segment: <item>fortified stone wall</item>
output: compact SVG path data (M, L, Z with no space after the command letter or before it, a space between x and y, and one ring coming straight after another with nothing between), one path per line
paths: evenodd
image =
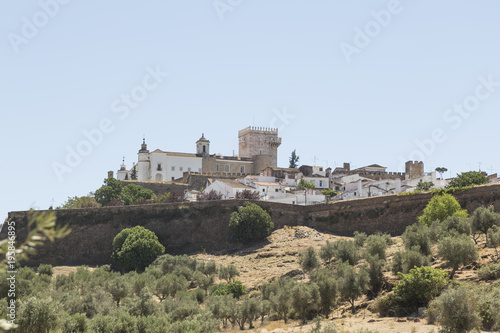
M152 190L156 195L162 195L165 193L170 192L183 194L185 189L188 189L188 185L180 184L176 184L164 182L141 181L133 180L123 180L122 183L124 187L130 184L134 184L141 187Z
M168 253L177 254L201 252L233 252L242 246L231 241L228 225L230 214L244 203L240 200L229 200L225 201L197 202L188 204L176 203L152 205L110 207L85 209L55 210L58 225L68 225L73 230L67 237L37 248L37 253L28 264L35 265L42 263L57 265L101 265L110 263L113 238L124 228L140 225L155 232ZM353 200L348 200L306 207L258 201L259 205L270 212L276 229L285 226L303 225L340 235L351 236L355 230L368 233L385 232L395 235L400 235L408 225L414 223L431 197L430 193L402 196L392 195ZM493 184L474 188L453 193L462 206L470 212L482 205L493 205L496 211L500 211L500 184ZM8 217L16 222L17 239L23 241L27 234L27 212L11 212ZM0 234L0 239L5 239L7 229L3 228Z

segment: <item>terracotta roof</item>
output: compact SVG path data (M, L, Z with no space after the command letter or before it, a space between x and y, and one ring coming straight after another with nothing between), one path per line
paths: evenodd
M187 153L171 152L165 152L167 156L171 156L184 157L197 157L197 155L193 153Z
M377 164L371 164L373 165L364 166L366 167L359 168L357 169L372 168L383 168L385 169L386 167L381 166Z

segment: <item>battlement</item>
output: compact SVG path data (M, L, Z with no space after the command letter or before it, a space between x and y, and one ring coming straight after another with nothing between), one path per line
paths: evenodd
M250 126L246 128L241 130L238 132L238 136L240 136L244 135L248 133L263 134L278 134L278 129L276 128L258 127Z

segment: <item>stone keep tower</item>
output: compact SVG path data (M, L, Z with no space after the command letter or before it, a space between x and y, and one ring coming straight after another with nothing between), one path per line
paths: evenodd
M243 158L251 158L257 155L271 155L272 166L277 166L277 150L281 143L281 138L278 137L278 129L265 128L259 127L248 127L238 132L239 142L239 156Z
M405 165L405 179L407 180L411 180L423 177L424 171L424 166L422 161L407 161Z

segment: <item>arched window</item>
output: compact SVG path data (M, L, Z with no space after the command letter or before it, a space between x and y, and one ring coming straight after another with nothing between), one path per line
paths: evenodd
M230 167L227 163L225 166L225 172L228 173L230 172Z
M243 174L245 173L245 168L242 164L240 167L240 173Z
M162 181L163 179L162 175L159 173L157 173L155 177L155 181Z
M203 145L203 153L206 153L206 147L207 146Z

